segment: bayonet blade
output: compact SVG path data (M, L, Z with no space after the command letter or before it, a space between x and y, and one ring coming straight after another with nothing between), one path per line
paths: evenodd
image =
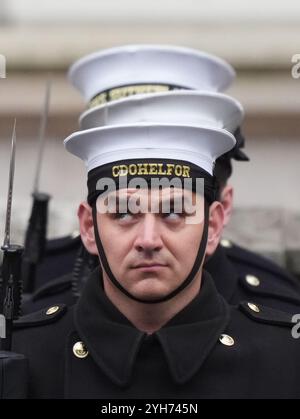
M14 245L10 244L10 234L13 190L15 166L16 144L16 121L15 119L13 130L11 146L11 151L9 175L8 195L4 243L1 249L3 252L3 262L1 270L0 287L0 313L5 317L6 331L6 337L2 340L1 338L1 350L11 350L13 326L13 320L18 318L20 312L22 292L21 274L21 262L23 249L22 246Z
M15 118L14 123L11 144L11 153L10 160L9 179L8 190L7 203L6 218L5 229L5 233L3 247L6 247L5 248L10 246L10 234L11 216L12 206L13 188L14 178L15 164L16 142L16 120Z

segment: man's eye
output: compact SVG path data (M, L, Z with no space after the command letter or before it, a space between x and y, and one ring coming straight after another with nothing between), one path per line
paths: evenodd
M128 221L132 219L134 215L129 212L126 213L116 213L115 216L116 219L121 220Z
M171 208L170 212L166 213L163 214L164 218L168 220L175 221L180 219L184 217L185 215L185 214L181 212L182 213L177 213L173 210Z

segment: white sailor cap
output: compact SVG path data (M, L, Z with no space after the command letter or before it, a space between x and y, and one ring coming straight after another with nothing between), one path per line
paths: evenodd
M224 130L215 128L208 128L196 126L168 124L135 124L131 125L101 127L73 133L64 142L66 149L71 153L84 161L88 172L98 167L119 161L142 159L178 160L188 162L199 167L212 175L215 161L218 157L233 149L236 141L232 134Z
M161 45L128 45L124 46L108 49L85 56L73 64L69 71L69 78L71 82L82 94L87 102L94 106L134 94L147 93L180 89L219 91L225 90L232 82L236 73L230 64L218 57L189 48Z
M121 125L141 123L175 124L198 125L203 127L218 128L227 130L233 134L241 125L244 115L243 107L238 101L224 94L199 91L183 91L185 90L133 96L93 108L84 112L80 118L80 125L81 129L87 129L109 125Z

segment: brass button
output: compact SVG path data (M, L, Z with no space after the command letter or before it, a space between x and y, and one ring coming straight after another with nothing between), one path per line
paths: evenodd
M259 278L255 277L257 276L251 275L246 275L246 282L250 285L254 287L256 287L260 286L260 282Z
M60 307L58 306L52 306L54 307L50 307L46 312L47 317L48 316L54 314L58 311L59 311Z
M87 357L89 353L85 346L83 342L79 341L80 342L75 343L73 347L73 351L74 355L78 358L82 358L82 359Z
M222 239L221 242L221 246L225 248L231 248L232 246L232 244L230 240L226 239Z
M253 312L260 313L260 310L258 306L252 303L248 303L248 306Z
M224 334L222 334L219 339L220 342L224 345L230 347L234 346L235 342L233 338L231 336Z

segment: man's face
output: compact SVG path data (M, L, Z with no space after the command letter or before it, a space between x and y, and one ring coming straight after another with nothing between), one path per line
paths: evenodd
M196 258L203 232L204 199L195 194L176 189L171 192L168 188L159 192L131 189L123 189L113 193L109 198L116 198L116 211L98 211L97 216L98 229L108 262L114 275L124 288L137 298L148 299L155 299L167 295L178 287L190 273ZM185 212L186 203L191 204L201 215L200 222L191 224L187 221L196 214L189 211ZM120 208L127 203L130 210L130 202L137 203L140 210L120 212ZM100 197L100 203L107 205L109 199ZM177 205L184 200L181 210Z

